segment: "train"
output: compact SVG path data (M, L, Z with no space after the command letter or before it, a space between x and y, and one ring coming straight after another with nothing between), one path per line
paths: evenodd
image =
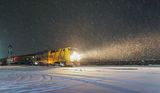
M59 66L72 66L89 65L153 65L159 65L160 63L160 59L154 60L153 59L149 60L131 60L125 61L121 60L117 61L111 60L97 60L85 58L82 58L81 54L80 53L77 48L67 47L63 48L60 48L52 50L48 50L35 53L23 55L13 56L2 58L0 58L0 65L32 65L36 66L41 65L45 65L50 66L48 65Z
M33 65L37 66L38 65L47 65L62 66L79 66L80 64L80 54L78 53L76 48L67 47L65 48L61 48L53 50L49 50L35 53L24 55L14 56L7 58L3 58L3 60L0 60L0 63L13 64L20 64Z

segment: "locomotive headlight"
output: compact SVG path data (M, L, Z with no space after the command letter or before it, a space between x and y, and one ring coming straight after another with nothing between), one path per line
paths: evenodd
M80 54L78 54L78 53L74 51L71 55L70 57L71 61L79 61L80 59Z

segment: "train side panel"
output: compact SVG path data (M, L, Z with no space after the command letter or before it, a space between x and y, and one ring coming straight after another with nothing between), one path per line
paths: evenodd
M61 63L65 63L65 65L70 65L70 48L61 48L63 49L53 50L49 51L48 54L48 63L50 64Z

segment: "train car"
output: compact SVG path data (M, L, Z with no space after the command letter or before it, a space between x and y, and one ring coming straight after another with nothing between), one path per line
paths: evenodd
M80 56L77 51L77 49L68 47L65 48L61 48L54 50L49 50L36 53L30 54L25 55L13 56L9 58L5 58L5 61L4 59L2 60L1 58L0 63L1 64L17 64L22 65L20 64L31 65L49 65L64 66L76 66L80 65L79 59L80 61Z
M76 49L75 49L68 47L66 48L60 48L56 50L52 50L46 51L39 53L38 52L35 56L34 63L34 65L51 65L66 66L75 66L80 65L79 59L80 61L80 56L77 52Z
M34 58L35 54L30 54L26 55L14 56L12 58L11 64L21 64L19 65L23 64L28 65L33 64L34 60Z

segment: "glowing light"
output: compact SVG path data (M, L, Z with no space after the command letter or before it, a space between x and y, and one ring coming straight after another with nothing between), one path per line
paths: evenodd
M36 65L38 65L38 62L33 63Z
M80 60L80 56L77 52L73 52L73 55L72 53L70 57L71 61L79 61Z

